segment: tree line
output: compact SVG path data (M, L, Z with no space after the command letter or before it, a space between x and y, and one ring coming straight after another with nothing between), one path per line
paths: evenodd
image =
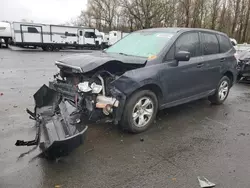
M87 4L87 9L81 12L81 13L76 20L72 20L72 24L80 26L84 26L97 28L99 30L106 32L113 30L120 30L126 32L130 32L141 29L156 27L187 27L206 28L220 31L226 33L231 37L236 39L240 43L250 41L250 25L249 21L250 15L250 0L172 0L89 0Z

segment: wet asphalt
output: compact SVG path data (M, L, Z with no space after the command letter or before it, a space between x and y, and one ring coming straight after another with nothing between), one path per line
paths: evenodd
M38 149L22 157L18 156L32 148L26 147L15 147L15 139L33 139L35 135L34 122L29 119L25 111L27 107L33 110L33 94L40 86L53 78L53 74L57 72L54 62L63 56L72 54L74 52L56 52L52 53L28 50L24 51L19 50L0 49L0 188L48 188L52 187L71 188L114 188L118 187L125 188L150 188L154 187L158 188L199 188L197 176L204 176L211 181L216 184L216 188L250 188L250 85L237 84L232 88L229 97L222 106L214 106L204 99L176 107L164 110L158 113L157 119L151 129L144 133L136 135L124 133L112 124L97 124L89 127L85 144L66 157L56 161L50 161L36 157Z

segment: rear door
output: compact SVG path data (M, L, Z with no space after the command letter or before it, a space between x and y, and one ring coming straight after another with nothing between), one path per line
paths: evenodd
M202 45L201 70L203 75L202 79L203 85L204 90L208 91L216 88L217 85L221 77L220 71L224 60L225 60L220 54L219 42L217 37L215 33L204 32L200 32L201 43Z
M42 26L30 25L21 25L21 34L22 42L31 43L39 43L43 42L42 31Z

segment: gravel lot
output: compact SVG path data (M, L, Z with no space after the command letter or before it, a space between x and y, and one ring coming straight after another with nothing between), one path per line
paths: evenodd
M49 161L35 157L37 150L21 158L18 158L21 153L28 151L29 147L18 147L14 146L16 139L33 139L35 131L33 121L29 119L25 111L27 107L33 110L33 93L43 84L48 82L56 71L54 61L63 56L72 54L74 52L56 52L52 53L36 51L17 51L6 49L0 49L0 94L0 120L0 187L7 188L37 188L48 188L57 185L62 188L96 188L137 187L150 188L154 187L187 188L199 188L197 176L204 176L216 184L216 188L250 188L249 173L250 175L250 85L237 84L231 90L229 97L223 106L211 106L207 100L201 100L159 112L154 126L147 132L137 135L123 133L115 126L110 124L94 125L89 128L85 144L66 157L59 161Z

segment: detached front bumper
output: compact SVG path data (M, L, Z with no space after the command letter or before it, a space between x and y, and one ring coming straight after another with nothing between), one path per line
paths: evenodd
M81 114L78 113L76 108L69 103L61 97L58 93L44 85L35 93L34 97L36 105L34 113L28 110L27 111L30 115L31 119L35 120L35 124L37 132L34 140L30 141L26 141L18 140L16 143L17 146L25 146L38 145L41 151L41 154L49 158L55 158L67 155L73 150L80 146L84 142L85 134L88 128L82 121Z

